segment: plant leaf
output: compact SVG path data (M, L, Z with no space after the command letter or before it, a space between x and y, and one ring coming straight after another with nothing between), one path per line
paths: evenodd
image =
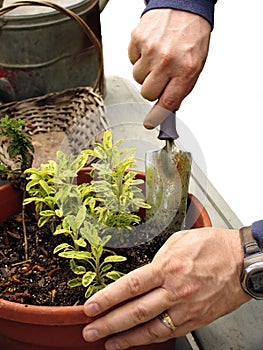
M57 228L55 232L52 234L56 236L57 235L61 234L68 235L72 233L73 232L67 229L61 228Z
M40 217L38 221L38 226L41 227L45 225L49 220L51 218L47 217Z
M109 278L115 281L116 280L117 280L121 277L125 275L125 274L118 271L117 271L114 270L109 272L105 275Z
M109 271L112 267L112 264L107 264L101 267L101 272L105 273L105 272Z
M86 218L87 212L86 207L83 205L82 205L79 210L76 217L77 226L80 227Z
M54 254L60 252L58 251L64 250L68 248L72 248L71 247L68 243L64 243L60 244L54 248L53 252Z
M81 277L77 277L77 278L70 280L69 280L67 284L69 285L67 286L73 287L71 288L76 287L83 285L82 284L82 279Z
M81 237L81 238L74 240L74 244L79 246L80 247L86 248L85 247L87 246L87 242Z
M75 262L74 259L70 260L70 266L73 272L78 275L81 275L86 273L86 268L83 266L79 265L78 266Z
M107 256L104 260L105 263L112 262L119 262L126 261L127 259L127 258L122 256L116 255L110 255L112 256Z
M59 256L66 258L71 258L81 260L86 260L88 261L91 257L91 253L89 252L84 252L72 250L73 251L67 251L59 253Z
M56 214L54 210L42 210L39 214L44 217L51 217L56 216Z
M96 276L96 273L91 271L87 271L89 272L86 272L82 278L82 285L85 287L87 287L92 283Z
M85 298L88 298L97 292L97 288L93 285L90 285L86 291L85 294Z
M39 184L44 190L49 196L50 194L52 191L52 190L44 180L40 180L39 183Z

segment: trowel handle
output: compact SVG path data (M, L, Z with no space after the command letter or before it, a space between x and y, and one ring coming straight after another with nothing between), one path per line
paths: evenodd
M158 139L163 140L174 140L178 138L180 136L177 134L176 127L176 112L171 112L165 120L161 123L160 128L160 133L159 131Z

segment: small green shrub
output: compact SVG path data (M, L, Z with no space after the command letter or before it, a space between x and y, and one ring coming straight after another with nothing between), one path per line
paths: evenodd
M10 119L7 115L0 119L0 135L6 142L8 155L1 153L0 155L3 159L8 158L15 164L13 169L9 164L4 164L0 159L0 179L9 181L14 183L19 184L20 187L23 186L23 172L32 165L34 148L28 135L23 132L25 121L18 119L20 120Z
M77 277L67 283L72 287L81 285L86 288L85 296L88 297L97 291L103 288L112 280L118 279L123 273L113 270L112 263L126 261L125 257L116 255L105 248L111 237L114 227L114 234L121 235L123 227L127 229L139 223L141 219L137 213L140 208L149 208L142 192L138 185L144 181L136 179L136 172L128 170L135 165L135 149L126 148L120 149L121 140L113 144L111 131L105 131L102 143L97 143L94 150L83 150L75 160L60 151L57 154L57 162L51 160L46 164L42 164L39 169L31 168L24 171L28 175L26 189L28 196L24 201L24 205L34 202L38 218L38 226L42 226L48 223L53 234L67 237L67 241L59 245L54 249L54 253L62 257L70 260L70 267ZM89 157L95 157L96 161L90 174L92 178L91 183L75 184L78 173L85 165ZM72 243L67 243L69 238Z

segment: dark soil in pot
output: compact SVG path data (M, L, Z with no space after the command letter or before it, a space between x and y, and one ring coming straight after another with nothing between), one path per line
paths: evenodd
M0 269L1 273L0 278L0 297L10 301L34 305L45 305L49 306L70 305L82 305L85 301L83 289L79 287L71 288L67 286L67 281L75 277L69 266L69 261L59 257L53 254L53 250L58 244L62 243L60 236L53 236L48 227L39 228L33 212L27 211L25 217L25 222L27 229L28 243L28 247L30 254L30 259L25 261L25 255L23 241L23 228L21 214L13 215L0 229L0 248L1 260ZM118 270L127 273L131 270L150 262L156 252L168 237L170 233L166 232L149 240L149 232L153 232L154 228L148 232L149 228L144 225L140 225L133 230L121 233L124 241L122 242L129 247L120 247L119 234L114 244L119 248L107 248L115 251L116 253L127 257L127 261L115 265Z
M53 237L48 228L39 228L32 212L30 212L25 215L26 220L28 241L30 256L29 260L25 261L25 255L23 243L23 231L21 214L15 215L8 220L4 226L0 227L0 244L1 260L0 269L1 273L0 278L0 297L10 301L35 305L46 305L50 306L61 305L70 305L83 304L85 300L83 290L77 287L73 289L67 286L67 281L74 276L70 269L68 261L53 255L53 250L56 245L60 243L60 236Z
M54 247L61 243L60 236L53 236L47 227L41 228L38 227L33 212L29 211L25 215L30 255L29 260L25 261L25 256L23 242L23 230L21 214L14 215L7 221L5 225L0 226L0 253L1 257L0 270L0 298L21 303L35 305L59 306L68 305L82 305L85 301L83 288L79 287L71 288L67 285L67 281L75 277L70 268L68 261L52 254ZM112 241L113 247L108 247L117 253L127 257L127 261L117 264L116 268L126 273L133 269L150 262L156 252L170 235L170 231L164 231L161 235L155 236L154 227L151 229L145 224L137 226L132 232L124 232L123 235L124 240L121 248L118 236L116 242ZM189 196L189 203L195 200L195 198ZM153 233L150 238L149 232Z
M67 285L67 281L75 277L70 268L68 261L53 254L53 250L58 244L62 243L60 236L53 236L48 227L39 228L33 212L27 211L25 217L25 221L27 229L28 243L28 248L30 252L30 259L25 261L25 255L23 241L23 228L21 214L13 215L0 229L0 250L1 254L0 275L0 297L10 301L34 305L60 306L63 305L82 305L85 301L83 289L79 287L71 288ZM122 263L118 263L118 269L125 273L137 267L149 263L155 253L151 244L145 243L140 248L136 247L115 249L116 253L125 255L129 259ZM156 252L157 246L154 247Z

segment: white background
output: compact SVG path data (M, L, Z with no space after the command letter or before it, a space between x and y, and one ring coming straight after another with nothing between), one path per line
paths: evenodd
M263 55L262 46L263 26L262 22L263 4L262 0L254 0L248 4L247 0L218 0L215 16L215 28L212 33L209 56L204 69L193 91L184 101L178 114L197 139L206 160L207 174L209 179L244 224L249 224L254 221L263 218L263 206L262 202L263 188L263 131L262 108ZM139 90L139 85L134 82L132 75L132 67L128 59L127 50L131 31L137 24L144 6L143 0L111 0L101 14L105 67L106 76L116 75L130 79Z

